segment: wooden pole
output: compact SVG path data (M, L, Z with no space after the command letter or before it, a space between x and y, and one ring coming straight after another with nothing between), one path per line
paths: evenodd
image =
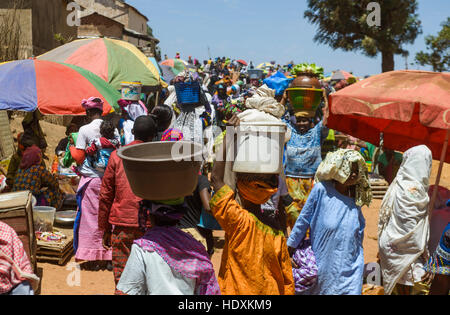
M440 182L440 179L444 162L446 156L447 150L450 134L450 129L448 129L446 135L441 154L439 167L435 184L433 191L432 197L430 203L429 212L430 220L433 211L435 202L437 195L438 190L438 186Z

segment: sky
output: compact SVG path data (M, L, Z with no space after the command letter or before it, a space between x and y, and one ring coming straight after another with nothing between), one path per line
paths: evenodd
M178 51L185 60L190 56L201 61L219 56L252 61L255 66L263 62L275 61L280 64L285 64L292 60L296 63L308 62L324 67L325 73L340 69L352 72L358 76L373 75L381 72L381 54L374 58L367 57L360 52L345 52L341 50L334 50L328 46L312 41L317 28L304 18L304 12L307 8L307 0L142 0L127 0L126 2L135 7L148 17L154 36L159 39L162 56L166 54L172 59ZM425 35L436 35L442 29L441 25L450 14L450 0L418 0L418 11L423 33L416 38L414 44L404 46L410 53L408 64L408 69L433 70L429 67L411 65L417 52L426 50ZM406 69L405 57L395 56L395 70Z

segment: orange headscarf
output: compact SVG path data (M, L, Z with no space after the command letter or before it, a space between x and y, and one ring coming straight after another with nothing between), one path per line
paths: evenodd
M261 205L267 202L270 198L272 196L278 191L278 188L274 188L268 184L264 182L260 181L243 181L237 180L237 187L239 191L240 196L246 200L250 201L254 204Z

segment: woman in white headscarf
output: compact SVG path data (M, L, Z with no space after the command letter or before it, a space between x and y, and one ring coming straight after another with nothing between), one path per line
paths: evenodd
M395 178L388 190L382 202L379 218L378 231L379 254L384 285L386 294L392 294L397 285L397 293L413 293L412 288L418 285L425 273L423 268L428 258L428 252L427 245L430 233L428 209L429 199L428 190L432 164L432 153L426 146L420 145L407 150L403 156L403 161Z

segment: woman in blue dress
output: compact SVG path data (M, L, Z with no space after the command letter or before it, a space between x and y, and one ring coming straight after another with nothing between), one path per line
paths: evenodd
M372 195L367 175L367 168L363 157L358 152L353 150L339 149L338 151L328 154L326 158L320 165L317 171L315 180L317 183L312 190L304 207L294 226L287 242L291 256L304 239L308 230L310 230L311 245L316 258L318 269L318 278L316 283L302 294L351 295L358 295L362 293L364 261L362 242L364 234L365 222L361 209L362 205L370 205Z

